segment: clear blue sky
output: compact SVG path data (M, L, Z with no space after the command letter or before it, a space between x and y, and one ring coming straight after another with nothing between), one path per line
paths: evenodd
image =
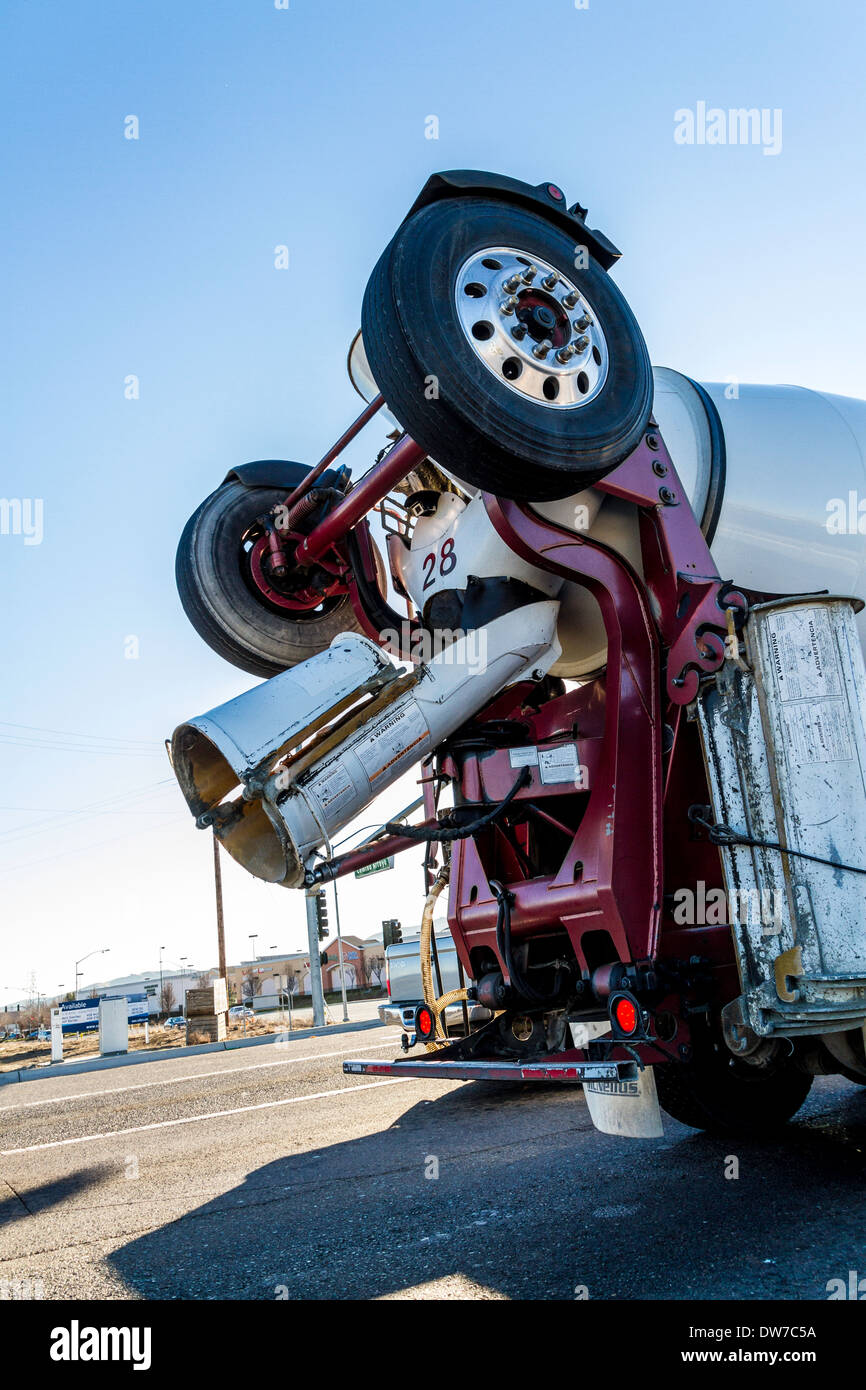
M43 544L0 535L3 623L0 825L0 981L15 998L36 971L40 990L71 984L74 958L107 945L112 975L154 966L159 945L204 967L215 960L209 849L171 782L161 743L178 721L246 688L251 680L210 653L186 623L173 587L173 552L186 517L233 463L263 456L316 459L358 408L343 367L369 269L429 172L474 166L562 184L626 253L615 274L641 322L653 359L702 379L785 381L864 395L864 8L852 0L736 0L713 6L642 0L536 1L291 0L287 11L266 0L5 1L2 21L6 282L2 372L2 496L44 499ZM257 883L230 864L225 879L229 955L240 958L256 930L260 949L301 947L303 900ZM698 104L782 110L782 150L772 157L753 146L676 145L674 112ZM343 929L366 935L384 915L420 919L418 853L392 874L345 887ZM375 425L351 456L361 468L382 442ZM290 270L274 270L275 245L290 247ZM140 400L124 399L124 378L140 377ZM412 785L396 788L380 812L397 808ZM124 139L126 116L138 116L140 139ZM87 736L30 735L19 724ZM124 639L138 637L139 659L124 659ZM439 140L425 139L427 116L438 116Z

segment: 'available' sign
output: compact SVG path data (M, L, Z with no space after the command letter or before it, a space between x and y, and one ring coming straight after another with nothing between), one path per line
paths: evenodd
M63 1001L60 1005L63 1033L72 1033L98 1030L99 1022L98 1012L100 999L96 997L82 1000ZM125 994L128 1008L128 1020L129 1024L148 1022L148 999L145 993ZM121 996L104 996L105 997L125 997Z

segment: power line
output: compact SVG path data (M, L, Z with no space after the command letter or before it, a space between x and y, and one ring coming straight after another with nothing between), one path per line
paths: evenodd
M105 845L151 833L155 830L168 828L163 825L156 825L142 831L132 831L97 842L91 842L84 846L43 857L34 861L28 861L15 867L0 871L0 878L46 863L53 863L72 854L81 855ZM174 812L166 812L166 816L174 816Z
M99 734L84 733L72 731L62 731L41 726L33 726L0 720L0 726L8 728L23 729L31 732L52 734L72 738L94 739L100 742L117 742L125 744L138 744L148 747L152 746L152 740L145 740L122 738Z
M37 833L41 827L60 819L81 818L76 820L76 825L96 815L129 811L141 814L165 814L161 812L145 812L133 803L152 795L163 786L173 785L174 778L166 778L133 791L120 793L94 801L76 809L56 809L41 820L24 822L24 825L12 827L0 833L0 848Z
M150 751L136 748L112 747L101 747L91 744L63 744L46 740L41 741L24 739L0 733L0 742L8 746L24 748L36 751L73 752L88 756L101 755L120 757L165 757L164 748L153 747Z

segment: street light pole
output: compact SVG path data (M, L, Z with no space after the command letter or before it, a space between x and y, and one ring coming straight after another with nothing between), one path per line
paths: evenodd
M79 969L80 964L94 955L99 954L104 954L109 952L111 948L100 948L89 953L75 962L75 968L74 985L73 994L76 999L78 995L78 980L81 973Z

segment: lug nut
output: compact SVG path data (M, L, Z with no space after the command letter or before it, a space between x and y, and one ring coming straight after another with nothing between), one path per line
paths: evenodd
M500 314L507 316L513 314L518 305L518 300L513 296L511 296L500 304Z
M552 342L546 338L534 346L532 350L534 356L539 359L545 359L552 348Z
M564 365L568 363L568 362L575 353L575 349L570 345L566 345L557 351L556 356L558 361Z
M573 345L573 349L575 353L581 353L585 351L589 344L589 339L584 336L580 336L575 341Z
M555 271L551 271L541 282L544 289L551 293L554 290L559 280L559 274Z
M591 317L584 313L581 317L574 321L574 327L577 332L582 332L591 325L592 321Z
M504 281L504 288L510 296L518 289L522 282L522 276L518 273L514 273Z
M537 273L537 268L534 264L530 264L522 273L523 282L528 285L532 283Z
M526 325L522 323L517 323L511 330L511 336L518 341L523 339L525 337L527 330Z
M577 291L573 290L563 297L562 306L569 310L573 309L578 302L579 296Z

